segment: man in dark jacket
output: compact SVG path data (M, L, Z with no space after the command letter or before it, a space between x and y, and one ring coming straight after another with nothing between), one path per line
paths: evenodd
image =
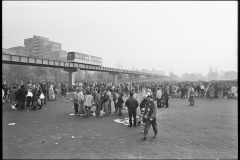
M16 98L18 101L18 108L19 110L23 110L25 108L25 104L26 96L28 93L28 91L26 90L24 85L23 84L17 92L16 97Z
M157 107L156 102L153 101L152 96L149 96L147 97L148 101L146 104L144 113L143 115L146 120L145 123L144 133L144 137L141 139L146 140L147 135L150 127L150 125L152 125L154 133L154 138L156 138L158 130L157 128L156 117L157 111Z
M169 98L169 94L166 88L165 87L164 94L163 95L165 99L165 104L167 109L169 106L168 100Z
M126 106L128 107L129 119L129 125L130 123L129 127L132 127L132 115L134 119L134 127L136 127L136 110L139 105L138 101L137 100L133 98L133 94L134 93L130 92L130 98L127 99L125 103L125 107Z

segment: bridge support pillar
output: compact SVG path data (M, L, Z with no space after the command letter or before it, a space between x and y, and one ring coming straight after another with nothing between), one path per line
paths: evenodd
M109 74L113 75L113 81L114 85L116 81L116 75L118 75L118 73L114 72L109 72Z
M74 72L76 72L80 70L76 68L71 69L73 68L65 68L64 71L68 72L68 78L69 76L68 85L69 87L72 86L75 82Z
M134 77L135 81L139 81L140 77L140 75L134 75Z

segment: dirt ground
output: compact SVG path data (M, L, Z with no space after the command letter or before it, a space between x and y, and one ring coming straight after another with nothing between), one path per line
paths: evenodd
M188 100L177 98L169 100L170 108L160 108L157 113L158 137L152 138L154 133L151 127L146 141L142 141L143 132L143 127L139 126L132 128L122 124L117 123L113 121L117 116L113 114L106 117L102 117L98 118L94 116L87 118L76 116L70 116L69 114L74 112L73 103L65 100L60 95L56 101L47 103L42 110L33 110L26 108L22 111L11 109L9 103L3 105L2 107L3 157L5 159L74 159L78 158L105 159L139 159L143 158L148 159L183 159L187 158L216 159L238 159L238 100L230 99L215 99L211 100L204 98L196 98L195 106L189 106ZM17 123L14 125L7 125L10 123ZM68 97L72 97L69 93Z

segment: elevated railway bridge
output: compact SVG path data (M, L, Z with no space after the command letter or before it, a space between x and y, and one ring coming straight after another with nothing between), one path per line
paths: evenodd
M72 62L67 62L55 60L44 59L40 58L30 57L20 55L2 54L2 63L9 64L24 65L35 66L46 67L59 68L63 68L69 75L69 81L68 81L70 86L74 84L75 80L74 79L74 72L81 70L97 71L104 72L108 72L113 75L113 80L115 83L116 79L116 75L120 74L124 74L133 75L136 79L142 75L147 77L150 78L166 78L167 76L160 75L143 72L120 69L105 67L98 66L94 65L80 63Z

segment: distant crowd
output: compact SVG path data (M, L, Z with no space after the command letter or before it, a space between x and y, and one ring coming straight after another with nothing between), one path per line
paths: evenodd
M2 102L5 103L5 100L10 101L13 109L17 107L19 109L23 109L25 106L25 100L26 102L26 107L31 106L34 110L38 105L40 109L43 105L47 103L47 99L51 101L56 100L55 94L61 93L62 96L66 96L66 92L83 92L79 95L83 95L86 97L93 96L93 101L96 103L101 103L101 110L102 106L106 106L105 102L107 98L104 99L102 95L107 94L109 101L113 100L114 104L122 103L121 97L118 102L118 98L123 96L128 97L131 91L138 100L138 93L143 91L143 94L152 95L154 100L156 100L159 107L168 106L168 98L189 98L190 96L197 97L220 98L237 98L238 86L227 84L210 84L207 82L191 82L187 81L183 82L169 82L165 81L157 82L152 81L124 82L114 84L105 82L93 82L89 83L85 82L75 82L75 85L68 87L67 82L62 80L60 90L50 82L44 83L40 82L38 83L34 83L30 80L25 87L24 83L21 81L19 84L15 83L11 86L7 85L6 81L3 81L2 86ZM82 103L80 100L80 113L84 108ZM86 105L90 105L90 102L87 97ZM101 94L101 99L99 100L98 94ZM121 107L119 107L120 114L121 116ZM83 96L80 96L80 99L83 99Z

